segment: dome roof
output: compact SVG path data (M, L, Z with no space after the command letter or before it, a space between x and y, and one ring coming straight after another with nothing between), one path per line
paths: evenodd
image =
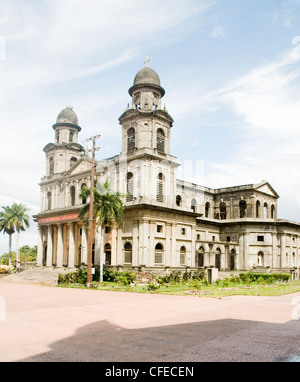
M133 85L129 90L129 94L132 96L134 90L141 88L145 86L150 86L155 88L160 92L162 97L165 93L165 91L161 86L160 79L157 73L152 69L148 66L146 66L137 73L134 79L134 81Z
M134 85L144 85L148 84L158 86L160 86L160 80L158 75L154 70L147 66L145 67L139 71L135 77L134 81Z
M63 123L68 123L76 125L78 125L78 118L76 114L71 106L68 106L58 114L57 121L56 123L58 124Z

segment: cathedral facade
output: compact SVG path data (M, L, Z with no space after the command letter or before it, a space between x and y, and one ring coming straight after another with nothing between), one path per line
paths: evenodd
M101 244L104 251L104 264L122 269L140 268L162 272L172 269L191 269L214 267L221 271L247 271L252 269L277 272L290 272L299 276L300 224L277 218L277 203L279 196L268 182L217 189L210 188L177 179L178 161L170 152L171 131L174 121L162 104L162 99L165 94L158 75L148 64L137 73L129 93L133 101L120 117L122 147L120 154L97 162L95 177L100 183L109 180L114 190L124 195L124 221L120 226L105 227L104 244L100 240L100 234L96 231L93 247L93 265L99 266ZM81 131L77 116L70 106L60 112L54 125L54 142L45 146L46 164L46 174L41 180L40 186L41 194L40 213L34 217L39 226L37 266L74 268L87 264L87 227L79 218L79 211L88 200L83 200L79 196L83 186L90 186L91 168L92 162L85 148L78 143L78 136Z

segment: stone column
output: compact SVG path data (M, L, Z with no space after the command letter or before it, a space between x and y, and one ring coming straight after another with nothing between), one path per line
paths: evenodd
M172 252L171 247L172 243L171 224L172 223L166 222L165 225L165 233L166 241L165 256L165 260L164 265L167 266L171 266L172 256L171 257Z
M63 224L58 224L58 232L57 249L57 267L62 267L63 265Z
M75 265L75 223L71 223L70 225L69 236L69 252L68 256L69 256L68 262L68 266L72 269Z
M40 226L38 228L38 239L37 256L37 266L43 266L43 228L44 227Z
M248 241L249 235L248 233L244 233L244 240L243 259L243 265L245 269L248 269L249 267L248 249Z
M177 223L172 223L171 226L172 235L171 252L171 259L170 266L176 266L176 246L177 228Z
M85 224L82 225L82 230L81 247L81 261L83 264L87 264L87 229Z
M133 222L133 236L132 255L132 266L138 266L139 245L138 228L138 222L139 221L135 220Z
M285 237L284 233L281 233L280 238L280 267L283 268L285 267Z
M47 267L51 267L53 264L53 244L53 229L52 225L49 225L48 228L47 245L47 254L46 265Z
M156 221L152 220L150 222L150 240L149 257L149 261L148 266L154 266L155 258L155 233Z

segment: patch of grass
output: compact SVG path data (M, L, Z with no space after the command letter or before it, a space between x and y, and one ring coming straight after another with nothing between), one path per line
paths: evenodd
M175 282L156 284L153 283L140 285L132 284L128 285L118 282L112 282L106 281L102 283L97 282L93 282L91 287L88 289L107 291L160 294L183 296L212 297L217 298L240 295L247 296L279 296L294 293L300 291L300 281L280 282L269 284L261 284L258 282L247 283L229 282L218 282L210 285L205 281L191 280L186 282ZM67 284L60 284L59 287L82 288L88 288L84 285L75 283L69 283Z

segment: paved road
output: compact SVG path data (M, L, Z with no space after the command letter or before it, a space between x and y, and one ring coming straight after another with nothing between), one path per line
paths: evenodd
M0 309L0 328L0 361L12 362L17 361L33 362L38 361L53 361L150 362L212 362L216 361L249 362L280 362L288 360L299 360L300 352L300 321L294 318L300 318L300 293L278 297L244 297L208 298L131 294L116 292L103 292L91 290L64 289L34 285L9 283L0 281Z

